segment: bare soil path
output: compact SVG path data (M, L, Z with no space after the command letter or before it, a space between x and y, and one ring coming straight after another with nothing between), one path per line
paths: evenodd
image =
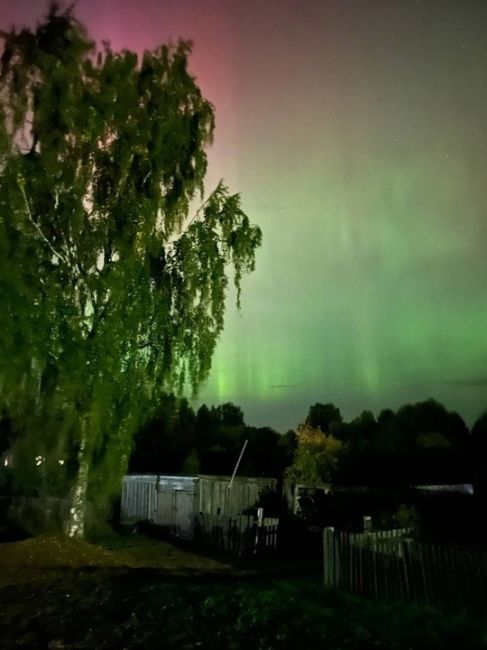
M233 568L230 564L183 550L164 541L150 538L143 535L136 534L120 537L114 536L104 540L103 545L67 538L48 536L41 536L21 541L0 544L0 587L9 585L30 583L53 571L68 569L72 570L129 568L138 569L151 568L176 573L208 573L215 574L231 572Z

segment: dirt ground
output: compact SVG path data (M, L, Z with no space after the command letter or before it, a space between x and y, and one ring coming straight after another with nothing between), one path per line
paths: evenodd
M147 568L163 570L173 573L189 573L202 572L214 574L226 573L232 570L232 566L228 563L192 553L172 545L162 540L154 539L137 533L132 535L116 536L103 540L101 544L91 544L85 541L51 536L41 536L21 541L0 544L0 587L29 583L39 579L47 573L63 569L126 568L140 569Z
M214 558L145 534L126 532L112 534L95 543L48 535L0 543L0 650L16 648L58 650L63 648L109 650L162 647L175 648L229 648L227 639L214 644L211 623L224 610L223 618L229 622L227 610L233 610L240 601L236 591L240 580L261 583L262 566L236 567L229 560ZM210 623L207 640L202 642L195 616ZM231 596L235 600L233 604L227 599Z

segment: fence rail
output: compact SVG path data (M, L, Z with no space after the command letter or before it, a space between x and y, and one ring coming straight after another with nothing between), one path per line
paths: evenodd
M363 597L390 600L409 600L424 604L445 606L451 610L464 609L481 614L487 613L487 555L450 547L420 543L407 536L410 531L403 529L376 533L354 534L335 531L331 527L323 530L324 570L324 581L326 585L345 589Z
M227 552L237 557L250 554L267 552L275 550L277 546L278 519L261 517L256 519L252 516L246 515L227 516L205 513L201 513L196 517L195 526L195 537L203 545L220 551Z

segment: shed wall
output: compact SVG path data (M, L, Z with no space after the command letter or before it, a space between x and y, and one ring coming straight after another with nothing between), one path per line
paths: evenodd
M230 488L230 477L201 476L199 483L198 511L211 514L222 514L231 516L239 514L244 510L254 505L258 499L261 491L267 487L276 489L277 479L239 477L235 478Z
M141 521L153 521L155 516L156 504L156 491L157 475L132 475L124 477L122 485L121 506L121 513L120 517L121 523L125 525L134 524Z
M175 535L179 537L191 538L193 535L194 519L194 515L196 511L196 494L198 482L198 478L194 477L179 477L159 476L156 489L156 513L154 519L154 523L159 526L166 527Z
M157 525L169 528L174 535L189 538L193 537L194 517L199 513L234 516L239 514L256 503L262 490L266 488L276 489L278 480L269 478L258 478L236 477L230 488L230 477L218 476L183 477L156 475L130 475L123 478L121 504L121 523L128 525L143 521L151 521Z

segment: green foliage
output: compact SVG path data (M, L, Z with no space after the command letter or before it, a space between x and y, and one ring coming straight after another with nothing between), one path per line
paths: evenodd
M297 431L297 446L293 463L286 472L288 478L295 483L303 483L309 485L317 485L331 480L336 469L343 444L334 437L308 425L301 425Z
M486 620L474 620L463 614L446 614L431 608L401 603L370 602L333 590L325 590L318 580L310 579L244 582L232 580L232 584L210 583L206 580L161 581L142 575L136 581L128 574L98 571L94 574L86 572L81 576L68 576L51 584L43 597L37 597L35 610L31 607L32 593L41 594L35 584L3 589L1 594L6 605L0 628L5 643L14 647L45 648L52 639L52 647L62 642L72 648L92 647L120 649L126 647L148 650L155 648L201 648L205 650L295 650L299 648L338 650L431 650L485 649Z
M99 53L69 9L62 12L54 6L38 29L6 32L0 72L0 326L3 335L0 357L0 403L43 454L54 458L60 447L68 456L82 444L81 422L86 430L84 457L90 464L91 495L114 494L128 461L133 433L155 410L164 389L181 390L187 382L195 390L208 374L215 345L223 327L229 263L233 267L239 302L241 274L253 270L261 233L241 210L239 195L231 195L221 182L192 219L188 218L191 202L202 192L207 163L205 148L213 140L214 112L186 68L192 44L183 42L144 53L141 62L132 51L114 52L107 46Z
M417 510L414 506L410 506L405 504L401 504L394 515L395 525L400 528L412 528L418 531L420 524L420 518Z

